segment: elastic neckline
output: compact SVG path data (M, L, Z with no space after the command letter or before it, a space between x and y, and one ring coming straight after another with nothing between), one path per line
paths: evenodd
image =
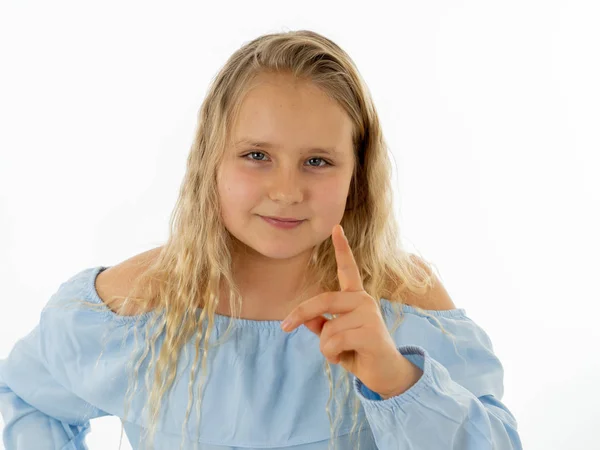
M227 327L232 320L236 320L239 327L278 330L285 333L281 328L282 320L257 320L240 318L234 319L230 316L214 313L214 320L215 324L220 327ZM104 304L97 292L95 285L96 277L103 271L113 266L97 266L87 270L88 276L86 281L85 290L89 298L93 303ZM156 314L154 310L139 315L127 316L120 315L112 311L110 308L106 307L105 315L110 319L121 324L133 324L137 321L141 324L145 323L147 319ZM465 308L457 308L450 310L423 310L427 313L435 317L452 318L461 318L466 316L466 312ZM387 299L381 298L382 309L388 313L395 313L396 304L391 302ZM421 316L427 316L412 306L402 303L402 308L403 312ZM197 317L201 314L203 308L197 308ZM303 328L299 327L292 332L287 334L292 334Z

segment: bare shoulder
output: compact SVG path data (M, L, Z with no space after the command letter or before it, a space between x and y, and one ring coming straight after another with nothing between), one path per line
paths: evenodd
M427 267L422 259L415 255L411 254L411 258L421 267L429 273L433 279L433 288L429 289L424 295L410 294L408 298L404 301L409 305L418 307L425 310L449 310L456 309L456 307L444 286L438 276Z
M103 271L96 277L95 284L96 291L101 300L115 313L124 316L132 316L148 312L145 310L138 310L138 306L130 302L123 307L124 298L113 298L116 296L123 297L127 296L135 281L153 261L163 247L157 247L129 258ZM130 295L136 296L135 292Z

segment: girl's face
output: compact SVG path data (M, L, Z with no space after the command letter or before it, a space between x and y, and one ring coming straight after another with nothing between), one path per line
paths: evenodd
M227 148L217 175L223 222L233 236L251 249L269 258L287 259L308 251L329 237L334 226L342 221L354 165L354 156L351 139L352 122L343 109L312 84L296 80L288 74L261 74L243 101L237 123L232 131L232 146ZM278 228L264 220L261 216L272 216L303 219L302 223L291 229Z

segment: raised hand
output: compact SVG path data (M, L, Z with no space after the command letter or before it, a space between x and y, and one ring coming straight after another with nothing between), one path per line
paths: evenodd
M333 364L339 364L358 378L368 388L386 398L402 393L415 383L422 375L422 371L405 358L398 350L386 326L377 302L364 290L360 273L347 239L340 224L333 227L332 236L338 268L338 275L341 291L328 292L317 295L303 302L293 309L282 324L282 330L289 332L303 324L320 338L320 350L328 361ZM333 319L322 317L326 313L334 315Z

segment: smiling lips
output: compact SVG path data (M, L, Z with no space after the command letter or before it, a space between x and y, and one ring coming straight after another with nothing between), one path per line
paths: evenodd
M287 222L294 222L301 221L304 219L289 218L274 216L263 216L263 217L275 220Z
M261 216L261 218L270 224L278 228L291 229L296 227L306 220L296 220L292 219L280 220L270 217Z

